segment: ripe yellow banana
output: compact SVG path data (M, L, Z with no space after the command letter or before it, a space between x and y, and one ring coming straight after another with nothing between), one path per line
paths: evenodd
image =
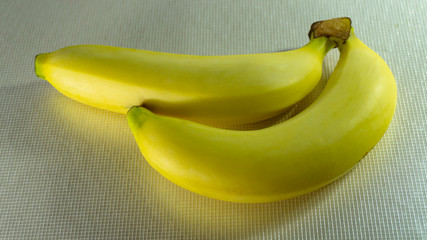
M58 91L75 100L96 107L125 114L132 106L143 106L158 114L178 117L209 124L239 124L253 122L272 117L303 98L316 86L322 75L322 62L325 55L335 45L328 37L342 37L342 33L349 32L350 24L348 17L323 21L319 30L311 30L311 40L307 45L296 50L275 53L217 56L199 56L175 54L95 45L83 45L67 47L51 53L37 55L35 62L35 71L37 76L50 82ZM327 33L318 35L316 31Z
M394 78L389 68L382 58L360 41L352 31L348 41L339 45L340 58L324 90L312 105L296 116L284 122L264 129L248 131L237 131L214 128L187 120L157 115L142 107L132 107L128 113L128 123L146 160L159 172L169 180L184 188L212 198L236 202L266 202L280 200L310 192L329 183L347 172L371 150L385 133L395 111L397 92Z

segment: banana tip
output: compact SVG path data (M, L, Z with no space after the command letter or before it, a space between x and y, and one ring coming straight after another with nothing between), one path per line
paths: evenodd
M127 115L128 124L132 130L140 128L148 118L151 112L145 108L144 107L134 106L128 110Z
M42 79L46 80L46 78L42 70L42 64L44 60L44 54L39 54L35 56L35 61L34 59L35 65L35 72L36 76Z

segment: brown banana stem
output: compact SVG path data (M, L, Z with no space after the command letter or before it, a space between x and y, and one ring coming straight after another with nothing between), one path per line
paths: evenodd
M343 17L339 18L335 18L327 20L319 21L313 23L308 34L310 39L322 37L328 37L337 44L344 43L348 38L350 34L351 28L351 19L347 17Z

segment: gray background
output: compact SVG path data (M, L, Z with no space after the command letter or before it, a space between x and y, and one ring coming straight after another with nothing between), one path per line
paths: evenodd
M129 238L152 239L427 239L426 201L427 162L427 100L426 1L369 0L353 1L327 1L207 0L82 1L60 1L54 0L34 1L2 0L0 6L0 239L116 239ZM53 51L70 45L85 44L99 44L177 53L209 55L271 52L299 48L308 42L307 33L312 22L340 16L351 17L358 37L386 60L395 75L398 88L398 103L395 116L387 132L380 142L352 171L333 183L312 193L288 200L265 204L236 204L205 198L178 187L161 176L147 164L139 151L127 125L125 116L88 107L64 97L46 82L35 77L33 63L35 54ZM338 58L338 52L334 49L326 56L322 81L313 93L295 107L294 112L308 105L322 89Z

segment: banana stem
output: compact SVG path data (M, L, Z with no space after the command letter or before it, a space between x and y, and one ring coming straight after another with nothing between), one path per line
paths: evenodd
M337 45L335 47L345 42L349 38L351 29L351 19L347 17L340 17L342 18L337 18L326 20L316 22L312 24L308 35L310 39L322 37L327 37Z

